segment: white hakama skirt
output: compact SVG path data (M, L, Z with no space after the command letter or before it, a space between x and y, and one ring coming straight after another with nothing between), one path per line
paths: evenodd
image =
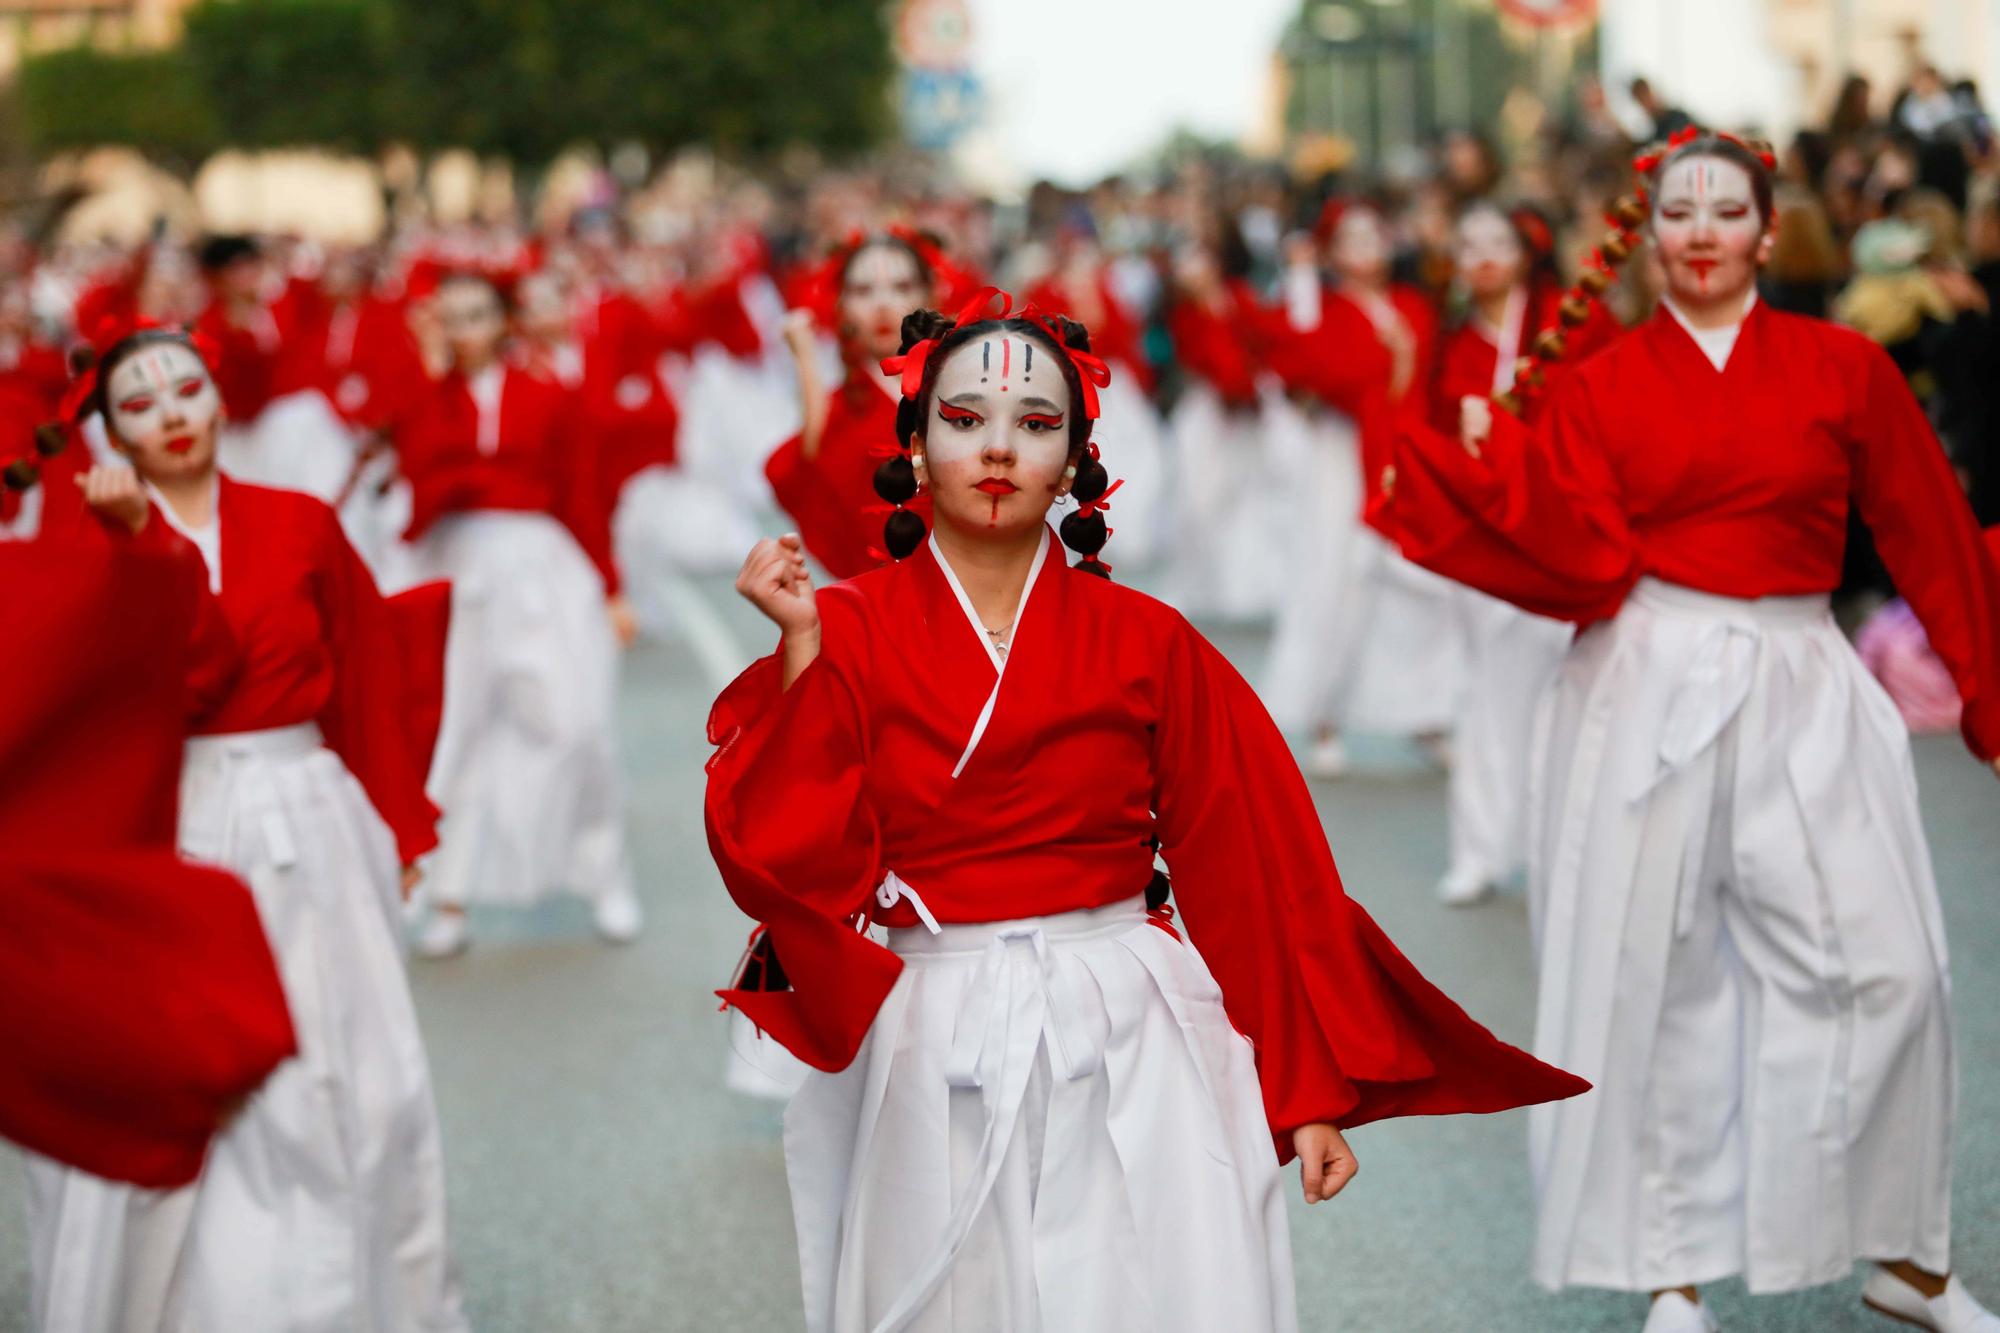
M359 456L359 437L318 390L310 388L271 401L253 422L226 427L218 440L219 463L232 477L245 482L306 493L332 504L345 488Z
M440 846L427 873L427 889L439 903L527 906L565 888L592 899L626 891L631 883L614 734L618 649L608 616L603 581L567 529L548 514L482 510L444 518L417 543L413 555L422 577L449 579L453 585L444 710L429 788L444 813Z
M1466 677L1454 730L1454 757L1449 786L1450 868L1446 879L1454 883L1500 885L1526 866L1528 841L1528 775L1532 769L1541 708L1573 637L1573 625L1530 613L1470 588L1459 588L1455 600L1466 657Z
M1360 523L1362 492L1359 431L1350 417L1330 411L1306 411L1279 397L1267 404L1270 442L1282 468L1289 465L1295 502L1285 524L1290 546L1283 597L1279 599L1269 661L1258 693L1276 723L1286 732L1301 733L1335 725L1341 683L1330 670L1335 635L1341 631L1343 599L1352 598L1350 567Z
M1280 562L1270 549L1277 530L1261 502L1269 479L1260 414L1254 409L1230 410L1210 386L1196 381L1181 395L1168 420L1177 463L1168 599L1186 615L1241 622L1270 614L1275 607Z
M647 633L660 638L685 629L689 577L734 572L759 538L759 529L721 488L681 466L654 465L635 473L622 488L613 522L614 547L630 601Z
M1020 921L889 931L889 942L906 964L854 1062L840 1074L813 1073L787 1109L785 1142L810 1333L957 1333L1087 1329L1100 1333L1258 1333L1296 1328L1287 1221L1250 1043L1229 1025L1215 981L1193 949L1150 922L1137 898L1106 907Z
M1556 679L1534 789L1531 903L1541 970L1535 1053L1594 1082L1585 1096L1531 1108L1531 1155L1539 1198L1532 1273L1541 1284L1652 1290L1742 1275L1753 1292L1792 1290L1844 1278L1856 1259L1906 1259L1947 1272L1954 1084L1945 942L1904 724L1831 620L1824 596L1733 601L1646 579L1613 619L1580 635Z
M1101 460L1113 482L1124 482L1110 500L1104 516L1113 534L1102 555L1107 563L1147 569L1164 557L1167 543L1166 525L1171 513L1164 424L1157 408L1123 364L1112 364L1110 384L1100 391L1100 415L1091 437L1100 447Z
M171 1194L131 1189L43 1162L31 1163L31 1228L35 1234L38 1327L49 1333L91 1330L202 1333L241 1329L272 1333L454 1333L467 1327L448 1239L442 1148L425 1053L406 979L400 942L400 877L393 840L357 781L309 725L190 740L181 793L182 853L230 869L249 884L277 964L300 1046L214 1140L197 1184Z

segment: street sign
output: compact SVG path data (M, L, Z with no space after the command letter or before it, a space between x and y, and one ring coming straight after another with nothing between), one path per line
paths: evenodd
M968 70L906 69L902 84L902 121L906 138L914 146L928 150L947 149L976 124L980 107L981 92L978 78Z

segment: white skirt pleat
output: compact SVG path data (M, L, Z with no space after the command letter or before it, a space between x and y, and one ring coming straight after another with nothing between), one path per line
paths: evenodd
M663 635L675 628L675 605L682 593L679 585L689 576L736 571L761 534L743 511L718 487L681 467L655 465L636 473L623 487L613 522L614 545L628 596L649 634Z
M414 553L421 577L449 579L453 585L443 718L429 786L445 816L426 888L441 903L527 906L564 888L590 898L625 892L630 882L615 739L618 646L606 612L604 583L566 528L544 513L484 511L445 518L418 543Z
M1541 967L1535 1054L1593 1081L1594 1092L1530 1111L1538 1207L1533 1273L1539 1282L1647 1291L1741 1274L1753 1291L1784 1291L1839 1279L1858 1258L1910 1259L1934 1271L1948 1270L1953 1077L1945 941L1904 723L1835 627L1823 597L1732 601L1645 580L1614 619L1580 636L1556 679L1533 787L1531 906Z
M1333 725L1342 682L1330 668L1342 622L1342 603L1352 598L1350 569L1359 530L1362 495L1358 430L1350 417L1330 412L1307 413L1286 402L1269 417L1272 446L1279 457L1297 460L1292 473L1297 502L1285 528L1290 536L1284 593L1278 605L1269 661L1258 693L1281 730L1298 733Z
M403 967L399 930L400 880L392 838L354 778L308 726L191 741L180 794L183 854L230 870L248 882L281 976L299 1045L213 1142L197 1184L169 1195L130 1189L45 1163L31 1163L40 1328L46 1333L144 1329L149 1333L207 1333L240 1329L271 1333L454 1333L467 1327L448 1239L442 1148L427 1063Z
M1454 757L1449 787L1451 865L1447 880L1498 886L1526 866L1528 826L1527 778L1532 768L1539 712L1574 634L1572 625L1528 613L1470 588L1459 588L1455 595L1466 654L1466 680L1454 729Z
M854 1062L839 1075L813 1073L787 1109L786 1144L808 1327L813 1333L1111 1331L1175 1333L1296 1328L1287 1222L1250 1044L1229 1025L1215 983L1194 950L1147 922L1139 898L1104 908L1020 921L889 932L906 965Z
M218 462L231 477L248 483L303 492L330 503L336 499L349 478L358 457L358 437L318 390L303 390L271 401L252 423L225 428L218 441Z
M776 508L763 467L772 450L799 429L802 416L794 372L784 362L764 359L739 360L718 347L704 345L685 363L676 363L668 373L679 407L678 454L680 466L712 492L726 497L740 521L751 522Z
M1256 410L1228 410L1212 388L1195 382L1182 394L1168 421L1177 459L1169 600L1187 615L1240 621L1270 614L1277 602L1270 540L1277 530L1256 503L1267 481L1263 430Z

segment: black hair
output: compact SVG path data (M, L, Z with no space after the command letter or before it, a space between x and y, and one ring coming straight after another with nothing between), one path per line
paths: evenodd
M197 264L204 273L213 273L241 260L258 258L262 252L256 241L248 236L232 234L211 236L202 243L197 253Z
M934 340L916 395L900 400L895 429L903 453L882 463L874 477L876 493L895 507L884 525L884 545L893 559L907 558L925 538L923 519L904 507L917 491L911 455L917 441L927 438L929 410L942 366L952 352L982 334L995 332L1035 341L1050 349L1068 387L1072 409L1068 417L1069 457L1076 470L1069 493L1082 507L1091 505L1109 490L1109 477L1089 441L1094 422L1085 414L1081 375L1066 352L1091 350L1086 327L1061 315L1049 316L1046 325L1019 318L975 320L963 325L932 309L914 311L903 319L901 349L905 355L921 341ZM1081 556L1077 569L1108 579L1109 571L1098 558L1109 535L1102 513L1080 509L1064 517L1058 529L1064 543ZM1051 342L1051 331L1061 344Z
M1745 141L1712 132L1702 132L1686 142L1667 151L1651 175L1654 183L1662 180L1670 166L1690 158L1713 158L1737 165L1749 175L1762 224L1768 229L1776 214L1774 172L1763 156L1771 150L1759 141Z
M868 235L852 247L841 261L837 273L837 287L844 290L851 267L862 254L871 249L887 247L905 253L915 264L921 284L927 289L935 283L936 276L931 265L917 245L901 236L890 233Z

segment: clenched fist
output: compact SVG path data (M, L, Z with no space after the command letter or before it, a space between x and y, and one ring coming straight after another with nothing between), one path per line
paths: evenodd
M150 514L150 503L135 470L126 466L98 464L92 467L83 480L83 496L90 508L103 517L121 525L135 535L144 529Z

